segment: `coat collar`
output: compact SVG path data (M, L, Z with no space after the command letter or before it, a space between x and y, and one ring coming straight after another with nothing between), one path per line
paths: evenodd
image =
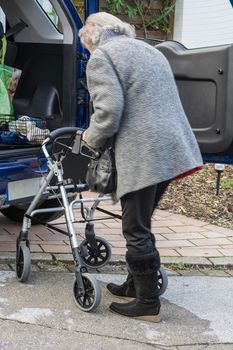
M111 29L105 29L101 34L99 42L94 46L94 50L95 49L109 41L112 40L117 39L115 38L125 37L125 35L121 33L115 31Z

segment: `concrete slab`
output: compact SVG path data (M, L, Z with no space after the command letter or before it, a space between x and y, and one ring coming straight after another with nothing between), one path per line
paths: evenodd
M104 349L167 349L172 350L185 349L195 345L195 350L201 350L205 344L205 349L216 350L208 345L218 345L217 349L223 349L219 346L228 343L233 347L233 301L232 296L233 278L199 277L170 277L168 288L162 299L162 309L163 316L161 324L154 324L121 317L110 312L108 307L112 300L118 300L108 294L104 284L109 281L120 282L126 278L122 275L94 275L101 281L102 291L102 298L101 303L96 312L90 313L82 312L74 303L72 293L73 274L57 272L32 272L28 283L24 284L16 282L13 271L0 271L0 349L67 349L68 345L70 350L86 348Z

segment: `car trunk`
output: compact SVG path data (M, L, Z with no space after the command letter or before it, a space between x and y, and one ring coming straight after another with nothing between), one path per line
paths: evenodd
M19 119L22 116L28 116L31 118L36 118L43 121L43 129L49 129L50 131L63 126L74 126L76 122L76 78L77 74L76 69L77 65L76 58L76 28L74 24L63 6L63 1L53 1L54 8L59 14L59 30L54 25L40 6L38 2L29 0L15 1L0 0L0 4L6 16L7 22L7 30L14 28L16 24L24 23L25 27L8 38L8 45L5 64L20 69L22 73L13 99L14 113L10 120L12 122L15 118ZM29 143L19 144L14 144L0 143L0 159L4 159L13 156L21 157L19 156L38 155L40 152L40 145L33 141ZM2 121L5 116L1 116ZM61 29L63 33L58 32Z

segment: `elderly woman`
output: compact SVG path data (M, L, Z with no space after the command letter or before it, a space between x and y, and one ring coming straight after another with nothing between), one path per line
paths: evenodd
M91 54L86 70L88 87L93 104L94 112L91 118L89 127L83 135L83 139L93 148L98 148L105 145L106 141L114 136L117 174L117 190L114 198L121 201L122 209L122 226L127 248L126 259L129 274L125 283L120 286L111 283L107 285L109 291L116 296L133 297L132 301L125 303L112 303L109 308L118 314L154 322L158 322L160 317L160 303L157 286L158 282L157 272L160 266L160 257L155 245L155 238L151 231L151 219L153 212L170 181L180 175L194 170L202 165L202 158L196 141L183 109L172 72L168 62L161 52L142 41L135 39L135 31L132 26L107 13L102 12L93 14L87 18L85 25L80 31L81 41Z

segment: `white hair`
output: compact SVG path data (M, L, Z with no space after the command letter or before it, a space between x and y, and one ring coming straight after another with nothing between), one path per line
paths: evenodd
M117 33L123 34L131 38L135 38L136 35L134 27L126 22L122 21L118 18L108 13L104 12L99 12L91 15L87 18L84 26L79 32L79 34L81 41L84 46L87 44L94 46L98 45L102 32L107 29L111 30Z

